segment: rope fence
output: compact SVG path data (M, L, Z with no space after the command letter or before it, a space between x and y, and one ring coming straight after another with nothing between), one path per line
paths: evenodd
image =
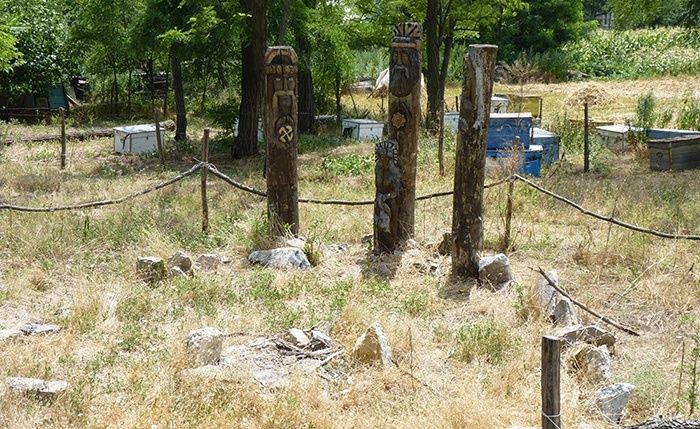
M198 162L187 170L167 180L119 198L86 202L77 204L52 207L29 207L9 204L0 202L0 210L34 213L47 213L95 208L120 204L140 196L145 195L172 185L200 171L206 170L226 183L239 190L261 197L266 198L267 193L239 182L222 172L213 164L206 162ZM483 185L485 189L496 187L510 182L519 181L538 191L570 206L587 216L637 232L667 239L681 240L700 241L700 235L674 234L643 227L620 220L610 216L606 216L593 212L570 200L543 187L528 179L517 174L501 179L501 180ZM375 204L375 200L355 200L321 199L301 197L297 200L301 203L342 206L367 206ZM453 195L454 191L441 191L415 197L417 201L426 200Z

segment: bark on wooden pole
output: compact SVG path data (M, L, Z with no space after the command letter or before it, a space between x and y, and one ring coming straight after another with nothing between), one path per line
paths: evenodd
M589 172L589 158L590 154L589 139L589 107L587 101L584 105L584 172Z
M209 139L210 129L206 128L204 131L202 153L202 160L204 163L201 168L201 187L202 209L202 231L207 233L209 228L209 215L207 195L207 177L208 169L209 147Z
M298 115L297 94L298 88L297 69L298 59L294 50L287 46L269 47L265 54L265 76L264 128L266 147L266 169L268 216L271 235L281 235L287 231L297 235L299 228L297 160L297 119Z
M66 141L65 118L65 110L62 108L59 109L60 117L60 139L61 145L60 168L65 170L66 162Z
M479 255L483 242L483 195L485 176L485 166L486 144L496 58L498 47L494 45L470 45L469 51L464 60L464 76L458 132L455 172L452 235L453 239L452 254L452 270L454 275L465 278L478 278Z
M379 143L376 148L376 165L375 170L376 194L374 216L374 249L380 252L391 252L415 234L415 192L418 126L421 115L421 54L420 47L422 28L419 23L399 23L394 28L391 46L389 96L389 115L388 140Z
M439 172L440 176L444 176L445 173L444 168L444 127L445 105L444 101L441 105L439 123L439 133L438 148Z
M542 429L561 429L560 404L560 338L552 336L543 336L542 340L541 371L542 425Z
M158 109L154 109L154 117L156 132L156 142L162 169L165 169L165 157L161 135L160 121Z

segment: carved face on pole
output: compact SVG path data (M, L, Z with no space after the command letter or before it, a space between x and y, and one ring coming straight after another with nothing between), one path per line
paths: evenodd
M416 85L420 84L421 75L419 54L417 41L421 39L422 31L420 25L413 23L403 23L395 26L392 44L390 67L390 79L389 88L392 95L399 97L405 97L409 96Z
M297 58L293 50L282 48L268 50L265 58L267 71L267 90L272 102L272 108L271 117L274 121L274 141L283 145L289 144L295 140L297 109L296 101L297 81Z

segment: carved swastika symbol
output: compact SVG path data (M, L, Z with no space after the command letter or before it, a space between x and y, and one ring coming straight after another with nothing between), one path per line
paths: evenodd
M291 141L294 137L294 131L292 126L290 125L282 125L278 130L278 132L279 138L282 143L287 143Z

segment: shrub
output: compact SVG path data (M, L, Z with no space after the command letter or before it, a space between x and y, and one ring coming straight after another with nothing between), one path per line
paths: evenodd
M462 326L456 334L456 350L454 356L458 360L466 362L470 362L478 358L482 358L489 363L499 363L504 359L508 351L516 344L517 340L511 337L506 327L498 324L492 320L486 320L479 322L470 322Z

